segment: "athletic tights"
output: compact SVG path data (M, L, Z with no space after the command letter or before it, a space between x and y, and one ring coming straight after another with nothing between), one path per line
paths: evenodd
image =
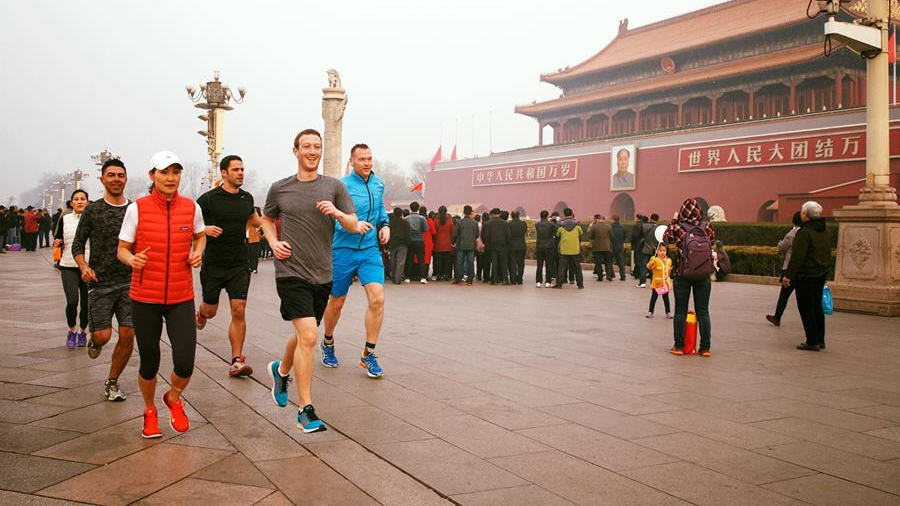
M69 328L74 328L76 324L76 316L78 316L80 301L80 318L77 319L81 329L86 329L88 325L88 288L86 283L82 280L80 269L76 267L60 267L62 283L66 299L66 306L65 310L67 322Z
M194 366L196 347L195 309L193 300L168 305L145 303L132 300L132 309L134 329L139 352L140 362L139 375L146 380L152 380L158 372L160 363L160 339L164 321L171 346L175 374L183 379L191 377Z

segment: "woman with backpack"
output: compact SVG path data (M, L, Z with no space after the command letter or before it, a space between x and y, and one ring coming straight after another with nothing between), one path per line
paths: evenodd
M684 355L684 332L690 297L693 292L695 310L699 326L700 338L699 354L704 357L710 357L711 337L711 321L709 313L709 300L711 292L711 283L710 276L714 271L715 255L713 245L716 241L714 228L707 222L702 221L701 207L694 198L688 198L684 202L666 230L662 242L675 245L678 253L673 278L675 305L673 329L674 333L674 346L668 351L675 355Z

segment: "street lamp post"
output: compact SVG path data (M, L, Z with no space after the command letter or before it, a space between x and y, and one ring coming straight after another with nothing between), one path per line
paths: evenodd
M92 162L99 167L98 171L102 169L102 165L106 162L113 159L119 159L121 156L112 154L108 149L103 149L99 154L95 155L91 155Z
M243 87L238 87L238 96L234 96L228 85L220 82L219 71L214 71L214 80L201 84L198 89L191 85L186 85L186 90L191 101L196 103L195 107L208 111L197 118L207 122L207 129L198 131L198 134L207 138L208 153L210 158L209 179L209 186L213 187L216 181L218 158L222 151L224 128L224 112L232 110L231 102L238 104L242 103L247 90Z
M889 44L888 32L891 16L891 0L868 0L867 18L858 22L848 23L836 19L842 8L843 0L827 0L825 7L830 19L825 23L825 33L858 52L867 58L866 149L866 185L860 189L858 204L845 206L833 212L839 228L834 281L831 285L836 309L888 316L900 316L900 206L897 202L897 191L891 184L889 101Z

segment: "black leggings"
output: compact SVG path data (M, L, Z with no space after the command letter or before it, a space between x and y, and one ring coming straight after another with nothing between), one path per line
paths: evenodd
M190 378L193 372L196 347L196 334L194 301L190 300L181 303L169 305L145 303L132 300L132 316L140 359L140 377L146 380L152 380L158 372L160 363L160 340L163 324L165 320L167 334L171 343L174 373L181 378Z
M62 282L66 299L66 306L65 310L67 322L70 329L76 326L76 318L79 308L80 301L80 316L79 321L81 329L86 329L88 325L88 288L86 283L81 279L80 268L60 267Z
M656 302L660 296L655 289L651 289L651 297L649 305L649 310L652 314L655 310ZM661 296L664 302L665 309L667 316L670 312L670 301L668 292L667 292Z

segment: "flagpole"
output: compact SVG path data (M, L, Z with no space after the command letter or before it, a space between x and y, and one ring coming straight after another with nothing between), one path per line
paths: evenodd
M893 100L892 105L897 105L897 72L896 49L896 25L894 25L894 36L888 39L894 45L891 49L892 54L894 54L893 65Z
M493 153L492 142L492 111L493 110L489 111L489 152L492 156Z
M471 155L473 159L475 156L475 117L476 116L472 115L471 124L471 138L472 136L471 144Z

